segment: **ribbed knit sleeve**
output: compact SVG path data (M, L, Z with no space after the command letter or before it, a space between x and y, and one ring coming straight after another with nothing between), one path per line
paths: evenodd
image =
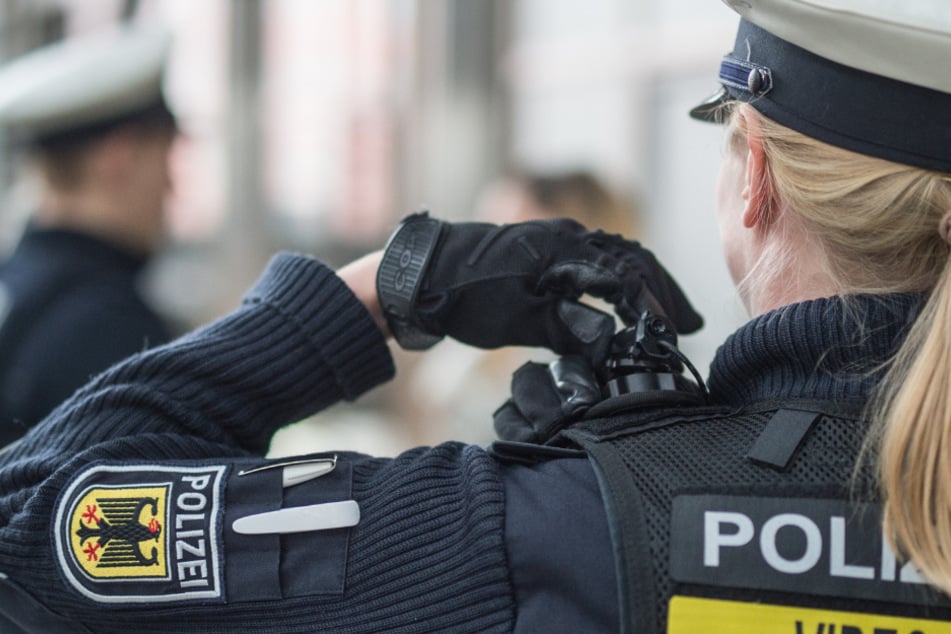
M131 435L140 436L152 433L199 437L252 453L264 453L275 430L343 399L351 399L392 376L394 368L382 335L365 309L335 274L315 260L300 256L278 255L233 313L172 343L139 355L105 372L56 411L39 434L46 446L52 443L62 451L75 452ZM168 457L180 457L176 450Z
M301 484L282 485L280 467L261 458L275 429L342 399L354 398L394 373L386 342L365 309L336 275L310 258L283 255L276 258L233 314L174 342L132 358L97 377L26 437L20 446L0 456L0 585L8 578L41 607L27 607L27 613L49 610L72 631L135 632L500 632L511 631L515 611L504 541L504 491L496 463L482 449L455 443L409 451L393 460L340 453L331 473ZM253 513L342 499L359 503L359 520L349 528L248 536L238 533L233 520ZM153 538L134 531L153 530L166 537L170 574L152 586L127 567L157 563L122 553L123 583L111 584L106 572L91 581L74 567L94 556L77 555L79 547L96 548L106 559L106 539L127 540L126 553ZM152 510L152 523L105 507L129 501L167 500L166 511ZM189 599L190 573L197 573L213 592ZM86 477L120 473L120 482L90 484ZM105 601L99 591L120 593L128 601ZM78 500L90 490L98 498L88 505ZM126 592L133 576L142 589ZM89 542L81 533L100 535Z
M0 572L7 556L23 562L36 552L38 540L47 539L47 519L29 513L50 508L67 477L83 465L96 460L133 460L194 459L263 454L275 430L344 398L353 398L393 375L393 364L383 337L370 316L341 280L316 260L301 256L277 255L237 310L220 320L175 341L126 360L97 377L24 437L20 444L0 454Z

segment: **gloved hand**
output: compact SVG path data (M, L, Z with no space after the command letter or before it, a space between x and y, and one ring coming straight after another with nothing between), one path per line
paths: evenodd
M578 418L602 399L601 389L593 369L581 357L565 356L546 365L533 362L526 363L513 374L511 386L511 397L495 411L493 417L495 430L499 439L537 444L544 444L566 425Z
M576 301L584 292L611 302L626 325L634 322L642 309L646 289L682 334L700 329L702 321L677 285L649 251L619 236L587 231L582 225L567 218L497 226L485 223L445 223L422 214L415 214L405 219L388 243L377 277L378 296L392 333L405 349L425 349L446 335L477 347L490 348L508 345L544 346L560 354L580 354L596 365L604 360L615 328L612 316Z

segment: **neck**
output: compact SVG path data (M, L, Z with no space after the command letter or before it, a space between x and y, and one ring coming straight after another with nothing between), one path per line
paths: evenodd
M758 316L784 306L811 300L836 296L840 294L832 282L827 273L820 271L807 271L797 268L792 271L779 271L765 287L756 292L751 293L748 303L748 308L752 317Z
M37 227L69 229L96 236L137 254L151 254L157 246L152 235L137 224L136 219L140 214L133 201L127 201L126 197L88 186L69 191L46 190L32 219Z
M753 247L755 264L746 278L739 285L740 294L751 316L755 317L785 305L841 294L842 290L831 275L827 258L819 240L794 220L795 214L781 213L773 225L760 235Z

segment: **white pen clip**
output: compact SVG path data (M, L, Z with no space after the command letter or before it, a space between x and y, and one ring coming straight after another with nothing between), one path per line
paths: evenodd
M323 476L335 469L337 460L337 455L327 458L317 458L296 460L272 463L239 472L238 477L244 476L268 470L282 468L282 486L285 488Z
M337 529L355 526L360 521L360 511L358 503L354 500L343 501L286 508L247 516L236 519L231 526L236 533L248 535L279 534Z

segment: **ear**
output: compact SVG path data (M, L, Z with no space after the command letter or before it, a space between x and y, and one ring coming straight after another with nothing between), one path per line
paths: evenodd
M746 203L742 219L745 228L752 228L756 227L765 228L772 222L774 212L777 208L771 172L763 144L762 131L757 119L744 114L747 132L746 136L748 155L747 153L745 184L742 196Z

